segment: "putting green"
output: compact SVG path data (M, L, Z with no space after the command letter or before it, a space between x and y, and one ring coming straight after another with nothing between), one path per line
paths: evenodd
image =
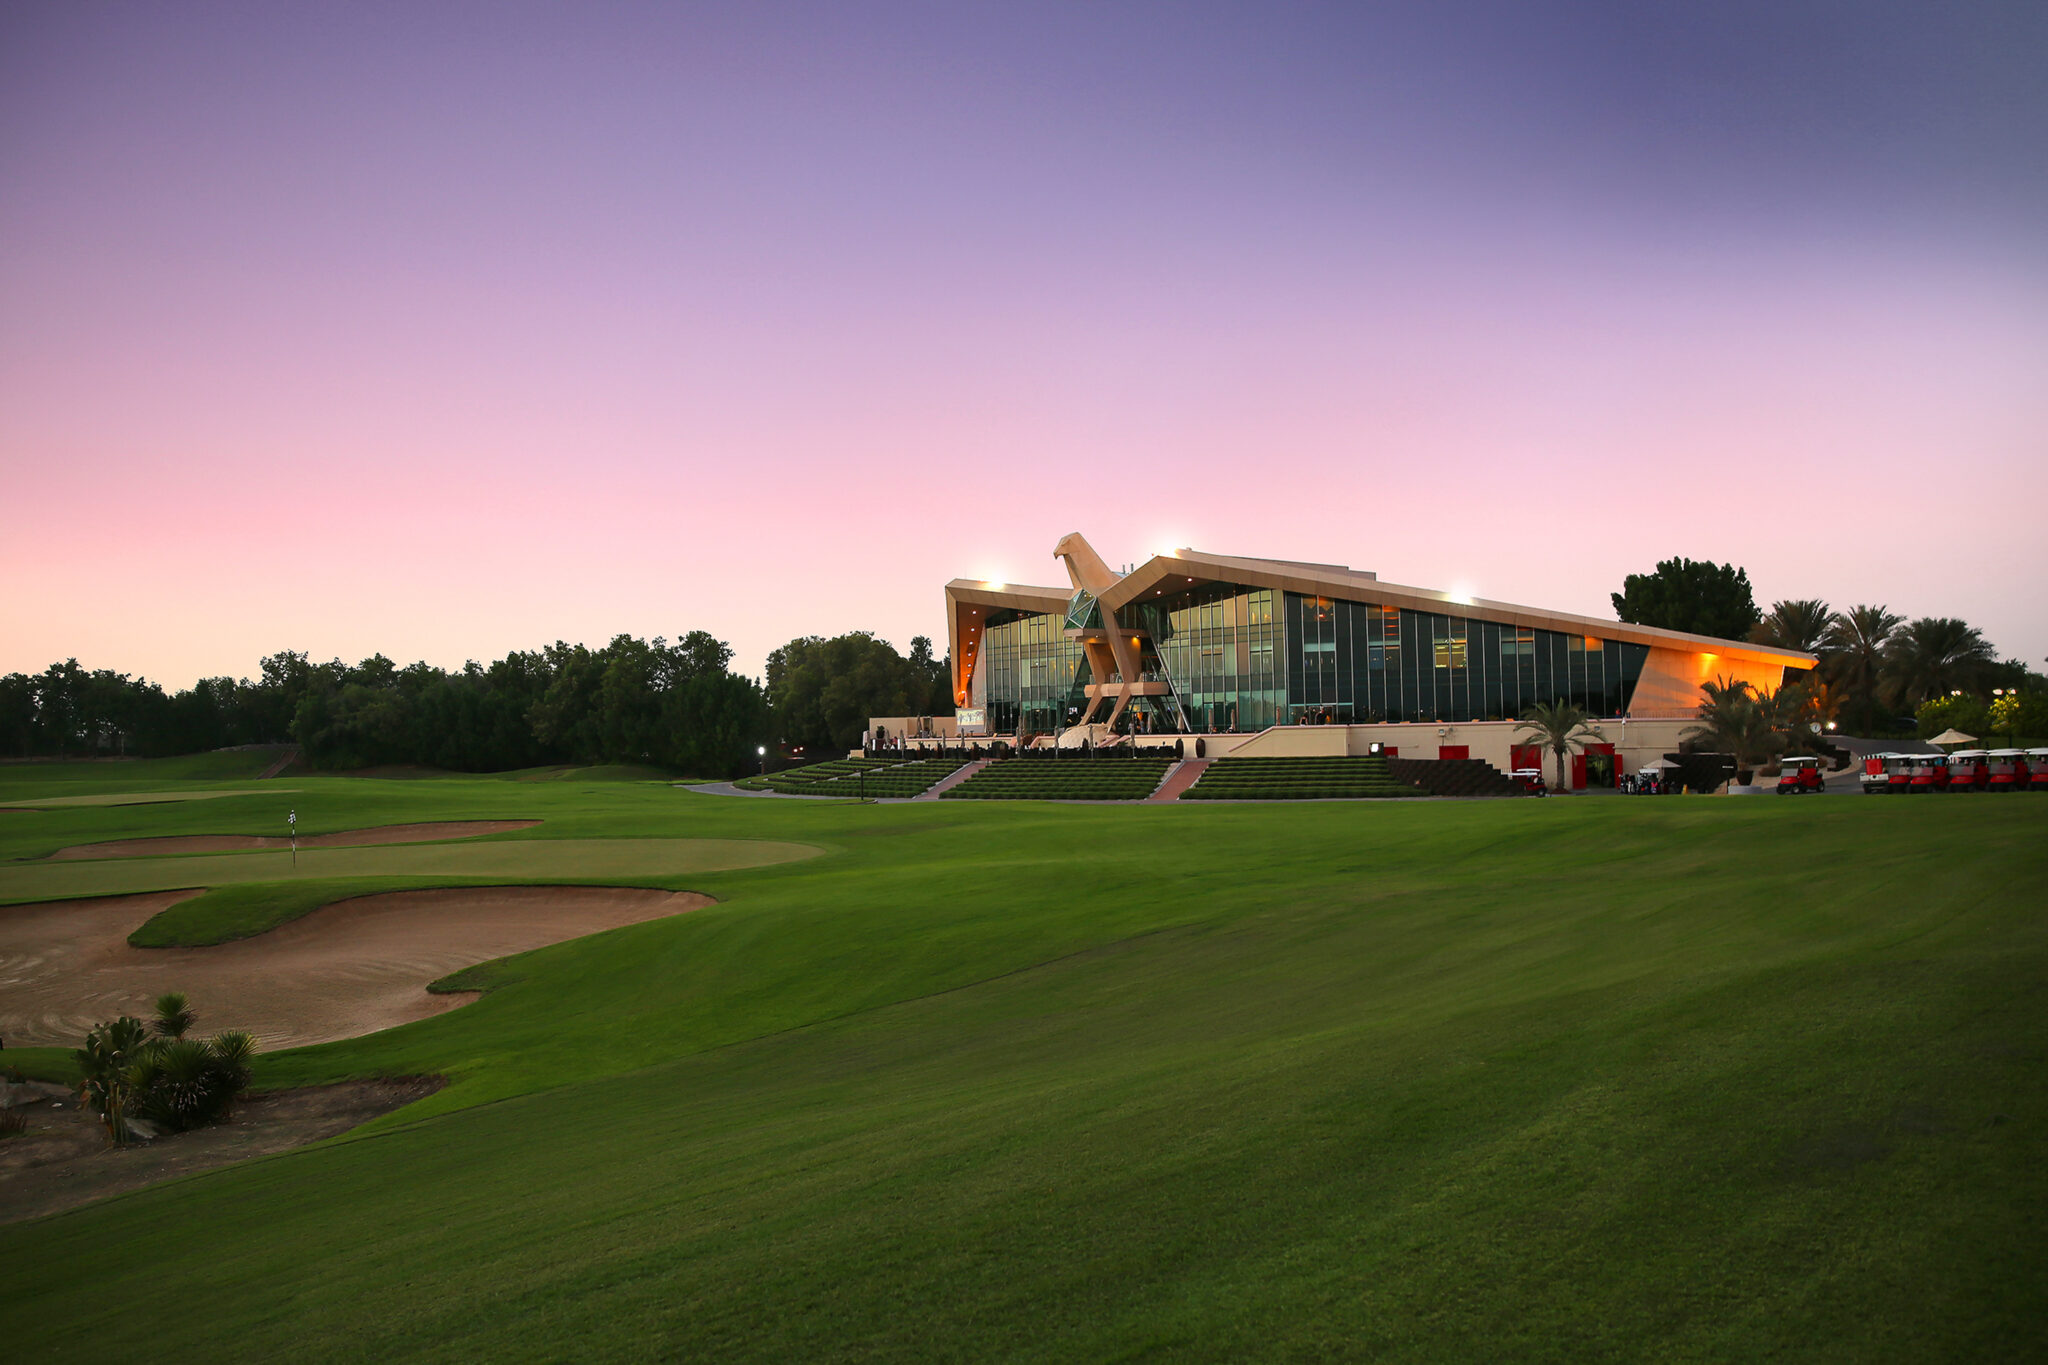
M17 799L0 801L0 806L22 808L45 808L132 805L193 801L236 796L281 794L295 792L302 789L266 787L261 789L243 789L154 792L110 792L82 795Z
M295 856L285 851L0 866L0 903L110 895L247 882L375 876L447 876L501 878L507 881L649 879L750 868L806 859L825 851L804 843L739 839L631 838L496 841L316 849L303 849Z

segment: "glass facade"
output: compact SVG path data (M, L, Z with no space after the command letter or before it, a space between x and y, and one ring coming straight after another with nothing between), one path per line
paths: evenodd
M1060 615L993 612L984 631L981 655L989 728L994 734L1016 734L1021 726L1029 732L1052 732L1065 722L1071 708L1083 707L1087 668L1080 640L1066 637L1067 621Z
M1623 715L1648 655L1649 647L1450 615L1286 593L1283 614L1287 670L1287 718L1363 722L1514 720L1529 705L1562 699L1580 705L1597 718Z
M1174 697L1138 698L1126 714L1153 730L1179 728L1174 701L1194 732L1254 731L1274 724L1513 720L1532 704L1566 699L1600 718L1624 715L1648 655L1648 646L1377 604L1224 584L1207 584L1119 612L1128 625L1142 629L1141 667L1162 670ZM1087 706L1084 688L1091 679L1081 642L1066 633L1079 622L1100 622L1099 606L1078 593L1065 614L992 613L985 628L980 660L991 732L1055 732Z
M1173 598L1169 604L1144 606L1139 614L1192 729L1199 731L1257 730L1279 722L1284 715L1285 691L1276 607L1280 594L1272 590L1208 585Z

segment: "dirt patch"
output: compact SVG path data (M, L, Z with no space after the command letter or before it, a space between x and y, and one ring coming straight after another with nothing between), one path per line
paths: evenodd
M201 1031L247 1028L266 1050L348 1038L443 1013L475 997L461 993L428 994L427 984L467 966L621 926L693 910L714 903L707 895L642 888L515 886L408 891L339 901L254 938L204 948L142 949L129 946L126 935L153 915L198 892L187 890L0 907L0 1037L19 1045L77 1046L90 1026L123 1013L146 1016L156 995L184 990L201 1013Z
M207 1128L117 1148L110 1145L99 1119L72 1097L25 1106L27 1132L0 1141L0 1224L43 1216L165 1180L285 1150L336 1135L437 1091L443 1083L437 1078L362 1081L244 1096L231 1119Z
M238 835L198 835L149 837L70 846L47 856L49 861L158 856L170 854L209 853L292 847L289 837ZM352 847L461 839L531 828L543 822L536 820L502 820L498 821L454 821L391 825L300 837L297 842L300 848Z

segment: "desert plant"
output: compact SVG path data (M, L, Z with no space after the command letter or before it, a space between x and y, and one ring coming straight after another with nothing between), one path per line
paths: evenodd
M225 1117L248 1082L255 1045L251 1034L227 1030L205 1041L180 1036L196 1017L182 993L172 992L159 999L155 1034L130 1015L100 1024L88 1033L85 1046L76 1053L84 1074L80 1095L101 1117L113 1142L124 1143L133 1135L132 1123L138 1119L174 1131L183 1131Z
M83 1073L80 1091L82 1100L99 1114L113 1142L122 1144L130 1138L129 1121L135 1093L135 1072L143 1050L151 1040L141 1021L128 1015L100 1024L88 1033L84 1047L75 1052Z
M153 1023L154 1031L162 1037L180 1040L197 1021L197 1013L189 1007L188 997L183 993L174 991L159 996L155 1003L156 1017Z
M1518 730L1533 733L1543 746L1553 751L1557 757L1558 778L1556 791L1569 791L1565 778L1565 760L1573 743L1583 743L1588 740L1603 741L1605 736L1591 721L1589 713L1583 708L1561 699L1548 704L1539 703L1525 709L1518 723Z

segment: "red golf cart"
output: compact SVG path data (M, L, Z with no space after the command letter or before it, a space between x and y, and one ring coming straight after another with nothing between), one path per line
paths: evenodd
M1529 796L1542 797L1547 795L1547 786L1539 769L1529 768L1523 768L1510 771L1509 778L1520 790L1521 794Z
M1947 791L1949 782L1948 760L1946 755L1915 755L1910 773L1908 791L1917 794Z
M2026 789L2029 783L2030 776L2022 751L2015 749L1991 750L1988 756L1989 766L1987 790L1994 792L2006 792Z
M2029 772L2029 790L2039 792L2048 792L2048 748L2035 748L2025 751Z
M1892 794L1905 794L1910 790L1914 768L1923 755L1889 754L1884 758L1884 771L1886 779L1886 790Z
M1781 795L1823 791L1822 760L1816 756L1787 756L1781 762L1781 769L1775 791Z
M1980 791L1985 789L1988 776L1987 753L1981 750L1962 750L1950 755L1949 762L1950 780L1949 791Z

